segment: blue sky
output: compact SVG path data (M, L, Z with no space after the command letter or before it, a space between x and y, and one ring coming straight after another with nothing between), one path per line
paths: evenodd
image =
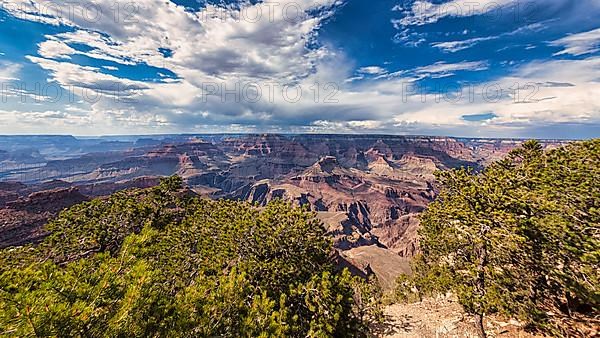
M0 134L73 134L77 135L226 132L361 133L416 134L492 137L583 138L600 137L600 2L593 0L572 1L458 0L445 1L284 0L253 1L79 0L67 3L43 0L3 0L0 6Z

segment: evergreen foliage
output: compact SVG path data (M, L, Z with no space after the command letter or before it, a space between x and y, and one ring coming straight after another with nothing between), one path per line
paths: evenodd
M280 201L258 208L243 202L191 198L181 191L181 178L171 177L163 181L160 186L146 190L129 190L76 206L63 212L46 226L53 233L40 245L3 250L0 269L0 336L37 337L49 336L112 337L338 337L361 335L366 329L363 313L354 300L361 282L345 271L336 273L330 259L332 248L321 223L312 214Z
M397 295L405 300L427 294L454 292L466 311L475 315L480 337L485 335L482 324L483 315L497 313L516 317L529 323L531 327L556 336L578 335L576 327L568 324L580 311L598 315L600 304L600 140L590 140L543 152L539 142L528 141L503 160L493 164L479 174L463 168L438 174L442 188L439 197L421 216L420 243L423 255L414 260L415 275L411 278L404 276L398 280Z

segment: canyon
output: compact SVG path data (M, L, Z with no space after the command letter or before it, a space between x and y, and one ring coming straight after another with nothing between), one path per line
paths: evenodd
M419 225L418 216L436 196L435 171L468 166L479 171L492 161L500 159L520 144L522 140L484 139L469 139L445 137L371 135L292 135L259 134L255 135L172 135L80 140L72 137L48 137L35 139L0 137L0 248L37 242L46 235L43 225L64 208L94 198L101 198L119 190L157 185L161 176L180 175L191 191L201 197L243 200L263 206L273 199L283 199L313 211L326 227L339 253L339 260L365 273L375 272L385 285L390 285L397 274L409 271L408 260L419 251L417 232ZM557 140L541 140L543 146L552 147L565 143Z

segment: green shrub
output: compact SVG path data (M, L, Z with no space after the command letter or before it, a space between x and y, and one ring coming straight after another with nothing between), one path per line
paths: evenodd
M480 336L484 336L482 321L484 314L500 313L526 321L531 327L556 336L578 335L575 328L565 324L577 309L587 309L587 315L594 316L600 309L600 140L573 143L565 147L546 151L536 141L530 141L511 153L506 159L493 164L480 173L462 169L439 173L441 191L438 198L421 216L420 243L424 255L414 268L415 277L400 279L397 294L400 299L408 299L413 289L422 294L453 291L466 311L476 316Z
M0 335L20 336L149 337L338 337L363 335L366 331L365 318L361 318L362 310L355 301L357 282L346 270L337 274L330 260L332 248L322 226L312 214L280 201L258 208L243 202L189 198L180 192L181 180L173 176L153 189L124 191L103 199L84 203L63 212L46 227L53 233L40 245L3 250L0 271Z

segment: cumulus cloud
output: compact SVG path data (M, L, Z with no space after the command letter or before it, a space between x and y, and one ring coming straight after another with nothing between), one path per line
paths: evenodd
M81 90L80 96L91 97L95 97L100 94L118 97L129 97L137 95L142 91L148 89L148 85L142 82L129 80L98 72L98 68L82 66L73 63L57 61L43 58L28 56L27 58L32 62L37 64L49 72L53 80L59 83L64 87L77 91L77 88Z
M560 124L597 125L600 121L600 104L593 93L600 90L600 84L594 81L600 71L600 57L586 60L554 60L532 63L516 69L513 74L498 79L493 82L476 85L466 85L461 88L452 87L440 93L432 92L418 86L411 77L381 80L344 89L337 94L341 104L325 108L321 106L308 104L301 108L312 115L313 121L305 127L298 126L298 131L323 132L356 132L360 130L394 133L449 133L467 135L476 135L481 132L488 136L521 136L533 128L544 128ZM420 71L441 73L463 69L474 69L485 67L485 63L465 63L459 64L437 64L425 67ZM477 116L484 114L494 117L489 119L473 120L464 119L464 116Z
M233 95L223 102L221 95L209 96L202 106L191 100L182 99L194 95L196 88L183 82L174 91L170 84L161 84L150 90L159 92L147 96L132 109L114 109L114 105L102 101L95 103L91 114L82 114L75 109L66 116L46 113L56 118L51 119L38 115L15 113L0 118L14 126L20 126L36 117L43 119L45 128L76 127L81 131L91 124L95 133L144 132L155 130L163 132L179 132L183 131L210 132L215 130L234 132L349 132L374 131L390 133L447 133L473 136L482 131L487 136L517 136L532 128L542 128L557 124L600 124L600 103L594 98L600 87L594 80L600 69L600 57L584 60L561 60L532 63L517 69L512 75L498 79L492 83L463 87L457 93L454 87L443 93L421 92L413 77L374 80L321 93L321 100L315 103L313 93L308 86L320 72L326 73L333 70L323 70L308 78L300 99L292 103L278 96L271 102L260 102L253 104L243 99L237 102ZM482 67L481 63L463 65L438 64L422 68L422 72L443 72ZM164 95L164 100L173 100L171 109L166 110L156 108L151 100ZM494 118L478 121L465 120L463 116L493 114ZM323 103L323 98L331 93L336 102ZM177 96L174 92L190 91L189 95Z
M76 50L72 48L68 45L62 41L58 41L50 37L50 39L40 43L38 46L38 54L46 58L61 59L70 59L72 55L76 53Z
M133 3L126 1L95 0L91 4L86 1L75 1L62 5L43 0L7 0L4 7L15 16L28 20L74 27L71 31L50 36L37 47L39 56L28 56L29 60L49 72L51 80L76 93L99 94L123 97L131 100L90 102L91 114L107 114L112 111L139 116L146 114L153 119L158 114L174 123L189 125L190 119L202 122L223 123L232 122L236 118L249 121L267 119L278 104L290 104L281 94L271 100L255 102L227 98L225 103L219 95L209 96L214 85L222 92L249 84L265 88L266 84L274 82L280 87L297 84L317 72L317 65L334 54L325 47L311 46L317 29L340 3L336 0L266 1L256 4L242 3L238 6L221 6L207 5L195 12L168 1L159 3L152 0L144 0ZM156 81L134 81L119 77L118 73L105 74L101 70L116 70L113 66L91 67L82 66L71 60L72 55L82 55L99 60L130 66L146 65L162 69L161 78L168 71L176 75L172 78ZM127 119L121 115L120 121L144 121L139 118ZM124 15L114 17L114 8L119 8ZM209 115L214 121L203 121ZM252 93L252 86L243 93ZM196 114L199 110L210 114Z
M483 71L491 66L485 61L439 62L409 70L390 72L381 66L371 65L356 70L340 51L317 43L318 30L341 3L336 0L267 1L255 4L244 2L235 6L208 5L197 10L190 10L169 1L139 0L132 9L129 1L95 0L91 2L105 14L90 20L91 14L76 10L72 13L56 11L41 11L39 6L53 2L41 0L4 0L20 7L8 11L24 19L71 27L68 32L49 35L38 46L38 54L26 58L48 72L50 82L59 84L76 97L65 109L21 112L11 111L0 112L0 121L14 129L30 132L54 130L75 130L79 133L110 133L185 132L244 131L336 132L383 131L393 133L419 133L437 127L440 131L473 130L480 127L500 131L547 123L600 123L600 109L594 95L600 66L599 59L536 62L521 67L496 82L501 91L496 95L494 86L477 85L471 91L465 89L460 101L456 92L436 97L415 87L420 80L448 77L459 72ZM483 14L488 2L480 2L478 7L467 7L467 1L452 1L448 3L474 9L461 12L447 8L440 17L441 5L420 1L425 11L416 11L415 4L406 10L408 20L396 22L398 26L432 23L443 17ZM157 69L159 74L148 80L126 78L119 70L147 66ZM439 43L433 46L449 52L467 48L487 38L476 39ZM0 67L0 78L18 79L19 66ZM495 118L483 121L465 121L464 115L494 114ZM82 55L96 60L93 67L77 64L75 55ZM114 5L126 10L127 17L114 18ZM419 41L425 37L407 32L410 41ZM70 6L81 6L89 2L73 1ZM511 1L495 1L506 7ZM560 46L574 47L563 42Z
M600 57L584 60L568 60L535 62L518 69L514 74L485 85L470 88L463 88L460 103L451 102L456 96L440 100L441 104L426 105L408 114L397 117L398 122L411 122L458 125L469 123L460 120L462 116L486 113L492 113L496 116L493 121L481 122L501 127L512 127L539 126L558 123L600 123L600 102L593 97L593 93L600 89L600 84L594 81L600 69ZM569 79L570 83L559 83L560 79Z
M40 55L65 57L66 52L64 43L74 43L86 45L93 49L85 55L128 65L143 63L153 66L168 68L183 76L199 71L208 76L237 76L272 77L292 79L309 74L315 63L325 50L309 50L306 45L311 39L311 35L330 13L330 8L337 3L333 0L267 1L253 5L245 4L239 8L208 5L194 13L169 1L158 4L152 0L137 1L133 4L129 1L95 0L93 4L94 15L85 10L89 4L85 1L70 1L67 9L50 11L60 23L78 28L75 32L63 33L50 38L53 42L41 43ZM29 19L46 22L48 17L42 10L54 4L41 0L32 1L6 0L14 5L13 15L22 17L27 12ZM159 48L170 49L172 56L167 58L160 52ZM114 8L120 8L124 17L113 17ZM318 12L318 15L309 15L308 12Z

